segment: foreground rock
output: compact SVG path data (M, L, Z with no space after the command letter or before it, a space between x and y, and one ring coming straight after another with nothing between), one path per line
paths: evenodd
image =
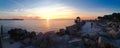
M112 25L105 23L100 23L97 21L81 21L79 17L77 17L75 21L75 24L71 26L66 27L66 29L61 29L57 32L51 31L45 33L41 33L41 32L36 35L36 33L34 32L28 32L27 30L19 29L12 29L9 31L8 32L8 33L10 37L9 39L11 46L15 46L15 48L120 48L120 25L118 28L118 24ZM92 27L94 31L91 31L91 29ZM113 21L112 24L114 23ZM95 29L96 28L98 29Z

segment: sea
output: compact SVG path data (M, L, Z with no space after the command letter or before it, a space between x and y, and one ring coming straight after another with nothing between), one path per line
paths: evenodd
M45 33L46 32L51 31L55 31L56 32L60 30L58 29L64 29L68 26L70 26L74 24L74 20L70 19L72 20L68 19L69 20L65 19L60 19L56 20L0 20L0 25L4 26L3 27L4 34L5 33L7 32L11 29L19 28L24 29L30 32L34 31L38 33L41 32Z

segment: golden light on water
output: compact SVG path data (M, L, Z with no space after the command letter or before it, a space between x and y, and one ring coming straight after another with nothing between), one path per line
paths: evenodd
M49 28L50 26L50 19L46 19L46 27Z

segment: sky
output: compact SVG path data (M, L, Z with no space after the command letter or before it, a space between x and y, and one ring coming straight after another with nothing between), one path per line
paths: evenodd
M77 17L78 16L82 17L80 18L83 19L94 19L98 17L98 16L102 16L107 14L111 14L115 12L117 13L120 12L120 0L0 0L0 18L18 18L22 19L20 18L25 19L73 19Z

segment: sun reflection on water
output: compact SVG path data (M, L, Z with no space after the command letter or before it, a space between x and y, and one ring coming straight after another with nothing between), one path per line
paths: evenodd
M46 28L49 29L50 27L50 19L46 19Z

